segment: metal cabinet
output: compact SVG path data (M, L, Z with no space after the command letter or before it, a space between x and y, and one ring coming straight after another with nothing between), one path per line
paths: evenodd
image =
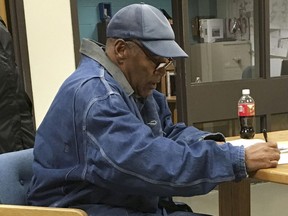
M231 80L238 80L242 78L242 74L245 69L251 65L251 46L250 41L232 41L227 42L205 43L200 43L191 45L191 59L190 57L191 65L191 71L193 74L192 78L199 77L201 78L202 82L222 81Z

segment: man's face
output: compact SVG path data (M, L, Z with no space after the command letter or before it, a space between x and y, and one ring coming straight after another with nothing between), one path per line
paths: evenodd
M129 48L132 53L125 63L125 69L124 73L128 81L137 95L145 98L151 94L161 80L162 76L164 76L166 72L166 67L171 61L167 59L155 56L154 56L147 50L137 41L126 41Z

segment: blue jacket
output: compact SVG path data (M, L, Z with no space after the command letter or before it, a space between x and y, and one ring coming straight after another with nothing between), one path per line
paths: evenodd
M104 206L111 208L126 209L132 209L137 212L158 212L158 202L160 197L185 196L191 196L205 194L212 190L218 183L225 181L240 180L246 177L246 172L243 147L234 147L228 143L219 145L213 140L224 141L224 137L217 133L213 134L199 130L192 126L188 127L183 123L172 125L171 114L164 95L156 91L146 99L137 99L131 87L123 74L106 56L102 49L93 42L88 40L84 40L81 47L82 59L77 69L62 85L37 132L34 150L35 159L33 164L34 176L28 194L28 202L32 205L65 207L86 204L98 206L99 216L102 210L105 216Z

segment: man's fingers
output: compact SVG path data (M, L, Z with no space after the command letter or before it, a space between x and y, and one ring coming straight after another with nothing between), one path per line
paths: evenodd
M271 160L270 163L272 168L273 168L277 167L278 163L278 160Z
M273 148L277 148L277 142L269 142L271 141L267 142L268 146Z

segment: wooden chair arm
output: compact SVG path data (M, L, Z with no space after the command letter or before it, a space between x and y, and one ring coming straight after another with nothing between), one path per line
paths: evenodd
M64 208L44 207L29 206L15 205L10 205L0 204L0 215L11 216L61 216L87 216L87 213L82 210L78 209L68 208Z

